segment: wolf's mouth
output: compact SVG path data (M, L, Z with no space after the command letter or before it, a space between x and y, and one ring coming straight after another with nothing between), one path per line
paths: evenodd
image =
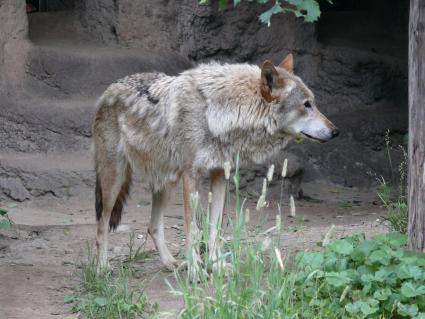
M301 132L303 135L312 140L313 140L317 141L321 143L325 143L326 141L327 140L323 140L319 138L314 137L304 132Z

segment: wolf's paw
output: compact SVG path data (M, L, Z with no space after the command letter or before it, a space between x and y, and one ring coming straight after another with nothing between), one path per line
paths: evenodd
M167 270L172 272L173 271L177 268L179 264L177 260L174 257L170 256L168 257L163 259L162 262L165 267Z

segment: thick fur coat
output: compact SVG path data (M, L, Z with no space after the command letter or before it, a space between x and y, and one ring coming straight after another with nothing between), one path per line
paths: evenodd
M105 226L116 228L119 222L123 205L128 192L133 170L137 170L152 189L153 196L159 196L158 201L153 203L152 218L161 213L165 202L163 191L179 180L182 175L187 177L185 192L193 191L188 185L201 174L214 172L214 176L221 179L224 161L232 163L239 153L241 165L261 162L286 146L292 137L301 136L324 142L337 135L337 130L316 108L313 94L298 77L293 74L292 54L277 67L267 60L261 68L256 65L208 63L186 71L177 76L171 76L161 73L142 73L129 76L109 86L99 100L94 130L95 157L97 177L96 190L97 197L96 206L98 222L98 245L104 252L100 257L105 258ZM216 216L224 204L223 186L217 186L217 193L222 194L217 200ZM151 221L151 234L161 227L162 217L158 217L161 221L156 223ZM168 250L163 248L162 259L170 259ZM185 211L189 210L185 194ZM162 245L160 238L156 243L157 247Z

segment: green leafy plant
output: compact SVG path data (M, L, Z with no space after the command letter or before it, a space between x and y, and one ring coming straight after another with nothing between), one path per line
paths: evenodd
M243 219L244 203L240 198L239 189L239 170L236 164L234 180L236 195L236 203L234 213L229 223L232 236L227 241L221 237L223 250L218 258L228 263L209 274L200 267L195 278L176 272L177 286L168 285L174 294L183 298L185 307L176 315L180 318L237 318L315 318L331 319L388 318L425 318L425 254L408 252L404 248L407 240L406 235L395 232L376 236L367 240L364 234L357 234L332 241L324 240L322 250L300 252L293 257L281 255L279 233L273 236L269 233L261 235L257 232L250 235ZM207 238L198 235L198 247ZM188 253L188 264L192 262Z
M129 269L122 267L114 274L110 271L97 271L97 264L95 259L89 246L88 245L87 261L81 264L81 284L75 287L75 293L64 296L64 303L72 303L72 312L79 313L79 318L96 319L101 318L110 319L123 318L127 319L139 317L145 318L151 315L157 311L157 306L149 303L141 287L132 287L129 283L131 273Z
M129 247L129 252L128 256L124 261L124 263L129 264L134 263L138 261L146 259L148 256L147 252L144 249L146 242L147 241L143 241L143 243L137 247L136 246L135 239L135 235L133 231L131 234L130 232L129 242L127 245L128 249Z
M2 208L0 208L0 230L3 229L10 229L12 228L14 224L13 222L8 215L8 211L6 209Z
M319 4L318 0L277 0L273 1L265 0L256 0L256 2L261 4L274 3L269 9L262 13L261 13L259 17L260 21L269 25L272 16L276 14L285 13L293 13L297 17L303 18L305 22L314 22L319 18L321 13ZM228 0L219 0L219 7L223 9L228 6ZM234 0L232 4L236 7L239 3L240 5L241 0ZM201 0L199 4L207 4L210 0ZM327 2L332 3L332 0L327 0Z
M382 216L382 219L387 222L389 228L395 231L402 233L407 234L408 230L408 210L407 199L404 191L399 192L395 192L393 187L391 187L385 179L381 177L380 182L380 187L378 191L378 196L382 204L386 208L387 212L386 215Z
M381 217L386 222L390 229L402 233L407 234L408 230L408 216L407 193L407 154L406 145L398 145L398 149L402 152L403 158L397 169L394 168L390 150L391 148L390 132L388 129L385 134L385 140L386 152L392 175L391 182L386 181L382 176L379 180L380 185L377 194L383 206L387 209L387 214Z
M296 288L295 293L298 300L303 300L309 304L308 317L313 316L315 312L325 309L329 314L329 318L422 318L425 314L425 255L410 253L403 248L407 240L405 235L396 232L379 235L367 240L363 234L359 234L334 241L327 245L324 252L302 252L296 256Z

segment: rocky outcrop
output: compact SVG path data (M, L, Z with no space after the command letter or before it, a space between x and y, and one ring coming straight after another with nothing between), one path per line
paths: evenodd
M28 25L24 1L8 0L0 0L0 22L1 20L0 35L0 92L11 94L17 90L22 89L22 79L24 76L26 55L29 48L29 44L26 40L28 31Z
M29 154L78 152L89 148L95 100L107 85L125 75L154 69L174 74L196 63L213 59L225 61L259 63L268 58L277 64L289 51L295 55L296 71L314 91L319 107L341 130L341 136L330 144L318 145L307 141L292 145L275 161L279 163L290 153L298 167L293 179L294 188L288 192L300 194L300 179L309 180L321 179L348 186L371 186L379 175L391 176L384 143L385 131L389 128L394 145L400 144L407 128L407 0L394 1L376 0L336 1L332 7L323 7L324 11L319 23L307 24L291 15L275 15L269 28L258 20L258 16L267 6L244 1L235 8L230 5L226 10L219 10L217 0L201 6L198 0L169 1L165 0L81 0L69 1L68 11L25 13L25 0L0 0L0 148L9 154L16 152ZM0 171L0 186L9 197L24 199L35 194L28 180L19 175L19 169L14 170L12 165ZM395 148L391 151L394 167L403 155ZM62 189L56 181L66 180L62 177L52 182L53 189ZM258 167L254 176L260 180L262 167ZM244 181L250 180L253 174L243 172ZM66 175L72 180L77 180L73 172Z

